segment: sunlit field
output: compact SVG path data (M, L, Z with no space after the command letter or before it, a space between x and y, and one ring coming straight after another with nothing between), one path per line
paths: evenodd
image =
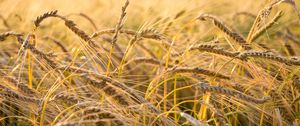
M214 126L298 126L300 114L300 16L298 8L299 1L289 0L0 0L0 124L4 126L97 126L101 125L108 126L175 126L179 125Z

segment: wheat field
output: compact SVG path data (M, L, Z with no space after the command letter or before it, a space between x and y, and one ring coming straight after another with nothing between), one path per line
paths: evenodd
M298 9L299 1L288 0L141 0L5 0L0 0L0 124L4 126L75 126L79 125L90 126L106 125L111 126L127 125L132 126L171 126L175 125L218 126L298 126L300 113L300 13Z

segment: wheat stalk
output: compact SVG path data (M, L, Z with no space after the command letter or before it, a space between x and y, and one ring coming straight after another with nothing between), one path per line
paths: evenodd
M229 125L226 120L224 115L223 112L222 112L214 107L214 106L204 101L198 100L199 103L206 106L213 112L214 112L214 115L216 119L219 124L219 125L224 126L228 126Z

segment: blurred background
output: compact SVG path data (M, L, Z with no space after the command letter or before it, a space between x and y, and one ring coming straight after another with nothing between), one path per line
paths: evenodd
M60 14L65 15L79 13L87 14L95 23L99 28L110 27L114 26L118 19L122 4L126 1L122 0L0 0L0 13L1 17L8 20L8 24L12 25L12 27L32 27L34 18L41 14L53 10L58 10ZM245 11L255 14L268 3L271 1L269 0L212 0L144 0L130 0L128 11L126 27L138 27L146 23L153 24L157 18L164 18L171 17L184 10L186 16L195 16L201 13L210 13L221 17L225 20L229 20L234 13ZM297 15L291 6L287 4L283 4L279 6L286 13L292 17L296 17ZM9 20L14 21L17 19L20 22L9 22ZM79 18L77 21L86 21ZM78 18L77 16L71 16L71 18ZM298 20L291 18L287 20ZM300 3L296 1L298 5Z

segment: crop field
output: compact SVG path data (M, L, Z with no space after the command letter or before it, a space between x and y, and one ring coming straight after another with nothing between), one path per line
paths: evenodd
M298 126L300 122L300 12L298 8L300 1L295 0L0 0L0 124L4 126L173 126L181 125L188 126Z

